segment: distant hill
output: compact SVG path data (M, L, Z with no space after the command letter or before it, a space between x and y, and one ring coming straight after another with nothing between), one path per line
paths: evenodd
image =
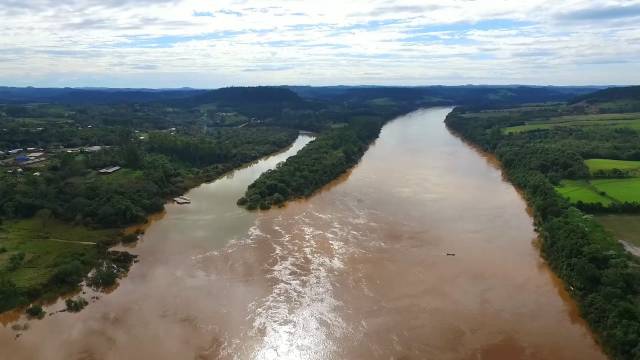
M331 86L327 87L291 86L233 87L212 90L200 90L187 88L177 89L123 89L101 88L32 88L0 87L0 103L55 103L75 105L131 103L163 103L174 106L187 107L194 107L206 104L215 104L222 107L254 107L260 114L276 106L290 108L308 107L319 101L326 101L355 104L364 103L383 104L391 102L404 104L408 107L445 105L488 106L505 106L528 103L567 101L601 89L592 87L517 86L469 86L459 86L390 87L386 86Z
M573 104L583 102L592 104L609 102L620 101L640 101L640 86L632 86L628 87L617 87L609 88L574 98L571 102Z
M601 88L589 87L520 86L470 86L437 86L415 87L347 87L342 86L330 87L289 87L301 96L312 99L329 100L336 100L345 102L390 101L410 102L419 104L423 106L444 105L489 106L502 106L529 103L556 102L567 101L577 96L588 94Z
M258 104L269 104L298 103L303 102L303 99L290 89L282 87L276 87L263 86L259 87L231 87L208 91L202 94L196 96L189 99L190 104L197 105L212 103L227 105Z
M108 88L102 89L53 88L37 88L29 87L25 88L7 87L0 87L0 103L11 103L15 104L26 103L54 103L74 105L101 104L132 103L139 103L158 102L192 97L206 92L205 90L185 89L169 89L165 90L147 89L112 89Z

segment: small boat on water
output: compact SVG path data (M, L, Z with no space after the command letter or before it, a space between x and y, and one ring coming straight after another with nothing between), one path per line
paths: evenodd
M191 199L185 196L182 196L174 198L174 202L180 205L190 204L191 203Z

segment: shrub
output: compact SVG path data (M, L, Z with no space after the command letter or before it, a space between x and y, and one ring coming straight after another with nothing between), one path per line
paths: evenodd
M270 203L267 201L265 201L259 204L261 205L259 206L261 210L269 210L271 207Z
M27 315L32 318L42 319L44 317L45 313L41 305L35 304L34 304L27 308L26 311Z
M23 302L24 298L16 286L11 280L4 278L0 278L0 312L8 310L17 306Z
M19 253L12 254L9 258L7 266L7 270L9 271L13 271L17 269L23 262L25 258L25 253L21 252L17 252Z
M85 274L85 269L80 262L75 260L70 262L59 267L53 276L52 281L56 284L64 286L75 286L82 281Z
M88 285L95 288L106 288L115 285L118 278L118 273L114 265L108 262L105 262L97 267L95 271L89 278L87 281Z
M127 244L136 242L138 239L138 234L136 233L130 233L130 234L123 235L121 239L122 243Z
M79 298L73 299L70 298L65 300L66 308L67 311L72 312L78 312L85 308L88 304L88 301L82 297L77 297Z

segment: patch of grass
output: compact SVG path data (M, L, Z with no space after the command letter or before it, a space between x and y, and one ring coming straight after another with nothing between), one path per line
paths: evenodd
M598 193L588 181L584 180L563 180L560 185L561 186L556 187L556 191L573 203L580 201L584 203L600 203L606 206L610 205L614 201Z
M387 98L375 98L377 99L370 100L369 103L370 105L379 106L392 106L396 104L396 103L393 99Z
M541 123L537 124L532 124L522 125L510 127L503 129L503 132L507 134L512 134L536 130L541 130L550 129L554 126L552 124L544 123Z
M640 215L617 215L604 215L596 216L596 220L604 226L608 230L614 234L616 238L626 241L640 247Z
M640 169L640 161L629 161L606 159L589 159L584 161L591 173L598 171L610 170L614 169L627 170L636 170Z
M0 254L0 277L13 283L24 301L39 296L55 296L70 289L74 284L67 283L67 277L62 275L70 264L74 264L76 270L81 272L90 270L97 261L100 255L100 246L95 244L111 241L118 235L116 230L96 230L80 226L73 226L51 219L45 221L41 219L34 218L25 220L5 221L0 228L0 247L5 248L7 252ZM15 259L18 257L22 258L18 265ZM61 280L65 284L58 284Z
M627 178L623 179L602 179L592 180L591 183L598 191L605 192L609 196L620 202L640 202L640 178Z

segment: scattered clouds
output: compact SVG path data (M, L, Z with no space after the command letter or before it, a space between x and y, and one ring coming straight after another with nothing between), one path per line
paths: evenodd
M597 21L617 19L623 18L640 17L640 4L614 4L616 5L602 6L596 6L576 9L565 12L559 14L558 18L563 20L582 21Z
M405 84L527 83L534 84L621 84L640 83L640 31L636 18L640 16L640 1L588 0L532 0L525 2L501 0L403 0L301 1L277 0L110 0L0 0L0 85L170 87L188 86L213 87L237 84Z

